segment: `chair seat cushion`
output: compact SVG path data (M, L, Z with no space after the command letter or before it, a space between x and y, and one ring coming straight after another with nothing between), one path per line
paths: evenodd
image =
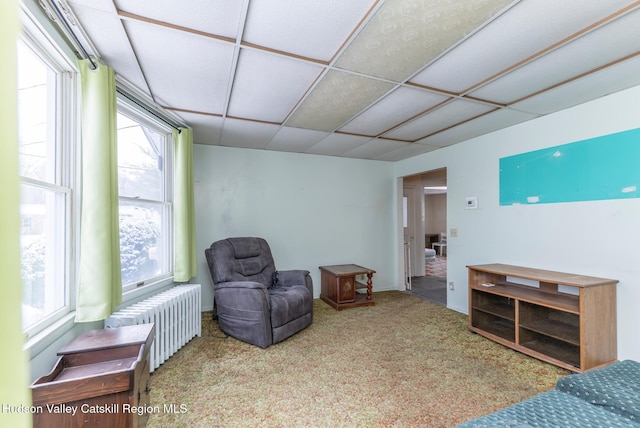
M271 318L272 328L277 328L308 313L312 310L313 302L313 297L308 289L303 285L293 285L291 286L280 286L269 289L271 312Z

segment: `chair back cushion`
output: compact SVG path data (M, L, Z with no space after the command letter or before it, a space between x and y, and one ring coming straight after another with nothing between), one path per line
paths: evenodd
M268 244L264 239L255 237L235 237L214 242L207 253L207 259L214 283L237 281L253 281L270 287L275 269L274 261Z

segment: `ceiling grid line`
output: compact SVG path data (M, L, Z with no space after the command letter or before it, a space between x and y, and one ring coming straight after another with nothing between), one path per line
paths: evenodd
M381 6L384 2L384 0L375 0L373 4L362 18L340 45L340 46L333 55L323 71L298 101L283 121L284 125L294 115L297 110L305 101L324 78L329 73L333 70L343 72L347 72L347 70L343 70L336 67L335 65L339 58L358 35L366 25L367 19L370 19Z
M461 92L464 95L469 93L489 83L550 53L565 46L578 39L606 25L612 21L636 9L640 6L640 1L636 1L634 4L624 8L592 24L587 26L565 38L539 51L488 78Z
M233 87L237 72L238 61L241 49L241 45L242 37L246 23L246 19L249 5L249 0L243 0L243 3L240 23L235 41L233 42L234 46L234 51L229 74L229 80L227 86L226 95L222 115L223 118L227 118L231 95L233 91Z
M623 62L640 56L640 50L624 57L611 62L600 66L577 75L563 81L550 86L528 95L520 98L509 103L508 106L518 103L541 94L552 90L572 82L606 69L615 65Z
M182 3L166 0L56 0L69 7L91 52L114 69L118 76L193 128L195 143L395 161L432 151L616 92L640 84L640 28L640 0L609 0L605 2L585 2L581 0L483 0L479 2L428 2L413 0L280 0L276 4L265 0L192 0Z

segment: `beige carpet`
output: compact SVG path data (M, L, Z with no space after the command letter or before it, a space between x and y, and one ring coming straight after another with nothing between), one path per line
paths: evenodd
M161 409L149 419L148 427L450 427L525 399L554 387L556 380L568 372L508 349L468 331L466 316L405 293L393 291L374 293L376 306L337 311L316 299L313 325L287 340L263 350L230 338L226 339L207 313L204 319L203 337L194 339L153 373L151 379L151 404ZM175 405L177 412L164 411L164 405Z

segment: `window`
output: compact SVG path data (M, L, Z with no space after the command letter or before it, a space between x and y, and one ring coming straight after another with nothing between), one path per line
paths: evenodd
M171 194L171 133L159 126L155 125L133 111L121 107L117 117L118 139L118 170L121 260L123 291L127 291L139 286L170 277L172 273Z
M23 303L22 318L23 328L28 335L35 334L51 322L70 312L71 292L71 247L73 216L71 209L73 134L75 120L69 107L74 100L75 77L66 71L71 68L62 58L50 53L45 44L36 42L26 30L17 47L19 170L22 179L20 208L21 224L21 257L23 288Z
M75 65L76 57L69 46L56 46L57 37L50 37L29 10L22 8L21 13L22 34L17 44L19 172L21 177L20 236L23 297L22 314L23 331L30 339L57 322L70 321L76 302L77 274L79 257L80 199L77 195L80 181L80 139L79 76ZM123 292L154 282L167 283L172 280L173 266L172 217L172 173L173 149L171 129L145 108L129 100L118 99L119 199Z

